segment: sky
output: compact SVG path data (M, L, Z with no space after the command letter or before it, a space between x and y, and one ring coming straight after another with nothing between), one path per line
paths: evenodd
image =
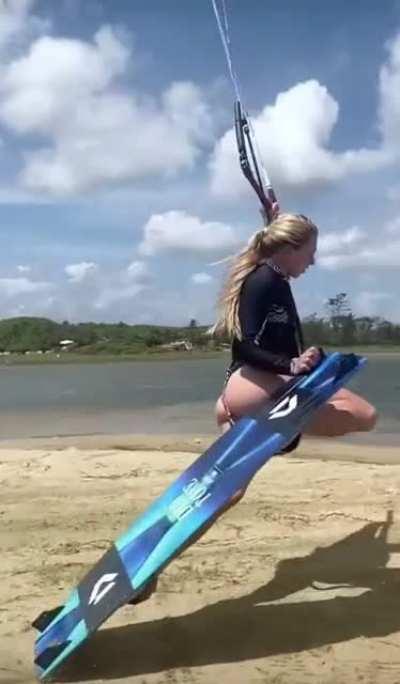
M234 94L210 0L0 0L0 317L41 316L57 320L187 325L192 318L204 325L215 321L215 305L228 266L220 260L239 251L262 225L257 198L240 172L232 125ZM316 265L292 284L301 317L326 314L326 300L346 291L355 316L379 316L400 324L400 0L335 0L226 0L232 55L244 105L250 114L260 153L283 211L308 214L321 229Z

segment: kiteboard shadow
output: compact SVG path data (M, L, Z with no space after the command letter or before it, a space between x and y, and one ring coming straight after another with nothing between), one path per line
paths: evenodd
M391 550L400 550L400 545L390 545L387 541L387 532L391 522L390 513L386 522L369 523L354 533L328 547L318 548L306 557L287 559L278 564L274 578L250 594L237 598L223 600L186 615L161 619L102 630L66 663L57 676L57 681L70 682L115 679L161 672L169 670L243 661L299 652L360 637L385 636L400 630L400 569L385 568ZM317 598L287 603L270 603L314 585L319 594ZM340 596L324 597L324 590L315 583L329 584L333 588L344 587ZM359 588L359 595L346 595L346 587L350 589ZM136 615L132 607L132 621Z

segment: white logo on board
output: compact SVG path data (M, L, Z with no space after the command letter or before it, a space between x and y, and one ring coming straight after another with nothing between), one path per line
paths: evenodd
M208 487L212 484L215 479L217 471L206 474L200 482L197 478L193 478L187 485L183 487L182 493L169 505L167 512L168 519L173 523L180 521L188 514L192 512L196 507L200 507L204 501L210 497L211 493L207 491Z
M115 580L119 573L107 573L100 578L96 583L93 588L90 596L88 604L91 605L97 605L104 597L116 584Z
M286 417L296 409L298 404L298 395L294 395L290 397L287 397L271 410L268 420Z

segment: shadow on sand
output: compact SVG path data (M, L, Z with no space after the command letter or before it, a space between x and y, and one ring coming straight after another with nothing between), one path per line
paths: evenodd
M329 547L315 549L310 555L281 561L272 580L252 593L239 598L223 600L187 615L167 618L100 631L65 665L56 680L67 682L98 679L114 679L159 672L172 668L183 668L256 659L274 655L297 652L362 636L371 637L387 635L400 630L400 569L386 568L390 552L400 550L400 544L388 544L387 535L393 518L390 511L386 521L367 524L359 530ZM311 586L323 596L323 590L314 583L326 583L333 587L366 588L362 595L278 604L270 603Z

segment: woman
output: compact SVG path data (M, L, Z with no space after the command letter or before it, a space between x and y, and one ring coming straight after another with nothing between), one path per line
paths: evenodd
M290 377L311 371L320 359L320 352L315 346L303 351L302 331L288 278L297 278L314 262L318 233L316 226L303 215L280 214L271 224L254 235L246 249L234 261L221 300L221 315L212 331L216 333L227 332L232 339L232 362L228 370L225 388L216 405L217 421L223 431L228 430L234 421L264 404L273 392L283 385ZM322 436L337 436L353 431L372 430L376 421L376 411L367 401L347 389L341 389L315 413L307 427L305 433ZM199 539L221 514L240 500L245 492L244 488L237 491L230 501L194 538ZM138 603L148 598L157 587L156 576L131 603Z
M318 228L304 215L280 214L267 226L253 236L245 250L234 259L220 302L220 317L213 329L215 333L227 333L232 340L232 362L228 369L225 387L216 404L216 416L218 425L224 432L240 417L261 407L277 389L293 376L310 372L320 360L320 352L315 346L304 350L301 326L289 282L289 278L297 278L313 265L317 246ZM314 414L305 430L306 434L331 437L344 435L350 432L371 430L376 422L376 410L363 398L346 389L341 389Z

